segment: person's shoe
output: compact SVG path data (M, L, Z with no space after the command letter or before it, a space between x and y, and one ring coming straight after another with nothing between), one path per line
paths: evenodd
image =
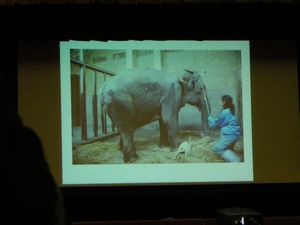
M241 160L241 159L236 153L231 150L227 149L229 150L225 150L225 151L222 155L223 159L228 162L240 162Z

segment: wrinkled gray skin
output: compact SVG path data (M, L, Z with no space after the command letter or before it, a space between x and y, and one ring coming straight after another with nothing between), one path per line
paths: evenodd
M169 146L176 149L178 145L176 136L178 121L178 111L187 103L196 106L202 113L202 127L206 135L209 129L208 124L208 110L204 101L205 86L199 73L187 70L172 74L153 69L141 69L139 70L129 70L119 74L111 78L104 83L100 91L100 96L102 115L106 112L121 135L120 142L120 149L123 153L124 162L130 162L135 160L138 156L135 150L133 136L136 129L159 119L160 131L160 146Z

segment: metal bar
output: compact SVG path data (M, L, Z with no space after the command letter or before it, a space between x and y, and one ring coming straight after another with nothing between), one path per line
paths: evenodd
M83 52L80 52L80 61L72 59L70 60L72 64L79 65L80 67L80 101L81 119L81 123L82 133L81 131L82 141L86 142L87 138L87 124L86 101L86 69L89 69L94 71L95 81L95 89L93 97L93 122L94 136L97 137L98 135L98 107L97 84L97 72L103 73L104 77L104 81L107 79L106 76L113 76L116 74L112 72L83 62ZM106 134L108 133L107 126L107 115L105 111L104 114L105 113L101 118L102 123L101 124L102 129L102 133ZM113 124L112 127L112 131L115 132L115 128ZM103 113L104 112L102 110L101 113Z
M107 130L107 112L103 110L102 111L101 113L105 114L103 115L102 116L102 133L106 134L108 133ZM105 82L107 78L106 79L106 74L104 74L104 82Z
M114 76L115 74L112 72L98 67L85 63L72 59L71 58L71 63L73 63L80 66L85 66L85 67L94 71L100 72L110 76Z
M103 134L107 134L107 120L106 111L105 113L102 109L102 113L105 115L102 115L102 132Z
M97 71L94 71L94 87L93 104L93 123L94 133L94 137L97 137L98 135L98 104L97 99L98 101L97 94Z
M103 111L104 115L103 116L103 125L102 123L103 127L102 130L103 128L103 133L106 134L108 133L107 126L107 115L106 111Z
M104 135L100 137L91 138L91 139L79 142L73 143L73 147L78 145L87 144L93 143L99 141L99 142L103 142L110 139L115 137L121 134L118 132L116 132L108 135Z
M115 126L113 122L112 125L112 132L115 132Z
M81 95L81 121L82 133L81 131L82 140L87 140L87 122L86 105L86 87L85 70L85 66L83 66L82 69L82 79L83 85L82 83L83 90L81 91L83 91Z

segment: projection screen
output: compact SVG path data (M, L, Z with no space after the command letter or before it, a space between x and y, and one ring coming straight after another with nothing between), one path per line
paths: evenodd
M62 145L62 185L113 185L213 183L234 182L253 182L250 70L249 41L109 41L105 42L91 41L66 41L60 43ZM224 95L231 95L235 108L235 116L241 129L239 138L231 147L233 152L241 158L237 163L227 161L213 149L220 139L220 127L206 129L207 117L205 110L213 118L217 118L222 107L220 98ZM194 85L193 83L183 82L186 78L184 74L199 74L201 82L200 92L194 92L201 95L201 106L190 104L187 96L194 86L184 89L185 85ZM163 138L174 139L178 146L160 146ZM134 149L128 160L124 160L124 153L129 149ZM173 88L152 92L160 85ZM168 134L164 137L160 121L165 125ZM112 88L103 93L107 82ZM112 122L111 116L122 115ZM153 111L149 110L150 105L158 106ZM123 130L127 131L133 136L124 135ZM165 112L173 114L165 119ZM139 108L132 101L138 102ZM141 115L148 115L144 119Z

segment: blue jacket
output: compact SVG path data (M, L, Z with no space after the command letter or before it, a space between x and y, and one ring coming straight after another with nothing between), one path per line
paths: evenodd
M209 116L208 119L209 126L212 128L220 128L221 130L221 134L224 135L234 135L239 136L240 134L240 127L236 118L231 112L229 108L227 108L222 110L221 110L217 117L215 118Z

